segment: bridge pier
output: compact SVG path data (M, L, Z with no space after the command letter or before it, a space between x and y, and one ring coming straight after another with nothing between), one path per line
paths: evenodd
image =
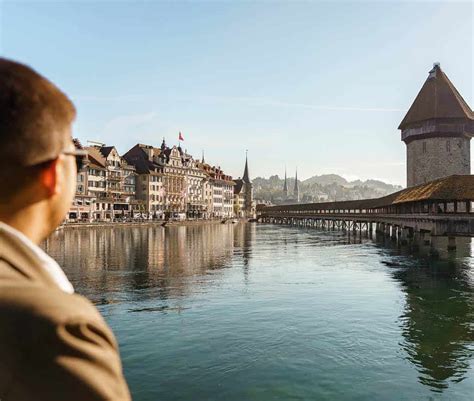
M378 222L376 224L376 230L375 228L376 233L383 233L383 224Z
M399 235L400 243L403 245L407 245L408 243L408 229L406 228L400 227L399 230Z
M452 236L448 236L448 251L455 251L456 249L456 237Z
M392 225L391 228L391 238L392 240L396 240L397 238L398 226L394 225Z
M431 244L431 239L429 233L425 231L421 230L420 230L419 234L420 236L420 240L423 245L427 246Z

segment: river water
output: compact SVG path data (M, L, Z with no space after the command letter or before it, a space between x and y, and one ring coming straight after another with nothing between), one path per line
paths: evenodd
M382 239L372 239L362 236L351 237L343 232L248 223L244 224L167 227L112 227L68 229L54 233L44 244L44 248L61 264L78 292L93 300L115 333L120 345L125 374L135 401L180 400L236 400L474 400L474 263L470 241L458 242L458 256L447 255L441 243L439 257L431 257L425 247L416 250Z

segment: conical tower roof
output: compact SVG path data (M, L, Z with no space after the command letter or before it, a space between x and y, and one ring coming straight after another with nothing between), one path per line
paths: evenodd
M426 120L440 118L457 118L455 119L464 118L474 120L474 114L469 106L459 93L447 76L441 69L440 64L435 64L430 72L428 77L407 113L398 128L403 129L412 124L421 122Z
M288 194L287 176L286 166L285 169L285 174L284 183L283 190L285 194Z

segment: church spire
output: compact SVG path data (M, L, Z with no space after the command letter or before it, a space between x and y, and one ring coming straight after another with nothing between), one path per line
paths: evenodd
M298 178L297 167L296 169L295 178L294 193L294 197L297 203L299 203L299 191Z
M202 150L202 158L201 163L204 164L205 164L204 150Z
M287 176L286 165L285 167L285 174L283 190L283 194L286 199L288 196L288 191Z
M248 158L247 156L248 150L246 150L246 158L244 172L242 179L244 183L250 183L248 168Z

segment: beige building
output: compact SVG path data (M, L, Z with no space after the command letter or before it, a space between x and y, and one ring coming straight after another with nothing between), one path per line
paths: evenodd
M127 163L134 166L137 176L135 188L136 188L136 197L144 203L144 210L141 217L138 212L136 217L153 218L164 218L165 208L164 174L161 159L161 149L149 145L137 144L132 148L123 156Z
M183 158L183 152L181 148L174 146L171 148L167 147L164 140L161 146L161 160L163 167L163 179L164 201L164 209L167 217L176 217L177 215L186 213L187 182L186 175L186 169Z
M96 196L88 192L89 168L90 162L87 160L83 169L77 174L76 193L67 216L67 221L71 222L80 221L89 222L93 220L94 216L93 211L94 211ZM77 149L83 149L83 147L77 138L73 140Z
M87 165L78 177L76 198L70 212L70 220L107 221L129 218L139 219L189 218L229 218L234 216L234 190L235 182L218 167L211 166L202 161L196 160L179 146L167 147L164 139L160 148L142 144L137 144L121 157L115 147L94 143L86 148L89 154ZM247 190L242 193L242 207L245 208L247 204Z
M220 167L214 167L212 170L211 180L210 181L213 189L212 196L213 196L212 203L212 217L223 218L230 218L234 217L234 190L235 182L233 181L231 176L224 174Z
M136 209L141 210L141 205L136 200L135 188L136 174L135 167L127 163L119 154L114 146L105 146L101 144L95 144L86 148L89 154L89 158L90 164L88 168L88 191L96 196L94 215L95 220L100 220L109 221L114 219L133 218Z
M211 166L205 162L203 157L201 162L197 164L202 171L204 172L205 176L203 183L203 201L205 205L205 212L203 217L208 218L230 218L234 216L234 190L235 182L233 181L231 176L225 174L220 167Z
M203 218L207 214L206 187L208 182L206 174L200 167L201 162L192 158L192 156L185 154L184 163L186 170L186 194L185 198L186 206L186 213L188 218Z

